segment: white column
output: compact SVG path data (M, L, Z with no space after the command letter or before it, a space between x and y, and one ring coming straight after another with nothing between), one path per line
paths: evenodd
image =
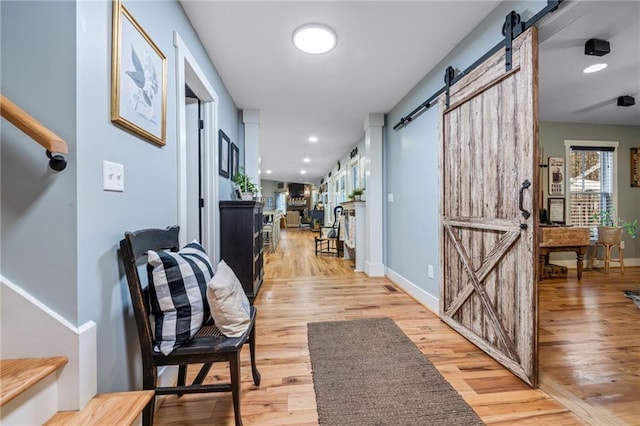
M365 169L366 179L366 221L365 225L366 245L366 251L364 271L368 276L384 276L385 272L383 260L383 183L382 132L384 124L384 114L378 113L371 113L364 119L366 165Z
M355 219L356 217L355 234L356 255L355 264L355 272L361 272L365 270L365 257L367 253L366 248L367 247L366 240L366 203L355 201L353 203L355 207ZM359 246L361 250L358 250Z
M259 161L259 138L260 116L260 110L243 110L244 136L244 165L245 173L258 188L261 186L259 170L260 166Z

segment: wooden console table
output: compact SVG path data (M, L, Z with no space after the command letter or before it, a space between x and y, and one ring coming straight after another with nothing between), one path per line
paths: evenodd
M539 260L540 258L539 275L542 278L544 267L548 261L548 257L551 252L576 252L577 262L577 276L579 281L582 275L584 255L590 245L589 232L589 228L569 227L557 227L559 226L546 227L540 226Z

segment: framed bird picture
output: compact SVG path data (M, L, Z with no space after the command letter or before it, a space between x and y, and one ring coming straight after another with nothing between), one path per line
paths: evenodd
M113 0L113 7L111 118L112 122L162 147L166 142L166 58L157 46L122 3L121 0Z

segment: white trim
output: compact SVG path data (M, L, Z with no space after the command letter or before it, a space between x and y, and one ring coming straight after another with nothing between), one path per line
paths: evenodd
M386 274L387 278L397 285L421 304L430 310L435 315L439 317L439 299L436 297L389 268L386 268Z
M218 110L219 98L209 81L179 34L174 31L174 45L176 49L176 70L178 153L178 223L182 229L186 229L187 212L186 134L185 83L189 86L203 103L204 137L203 155L204 159L203 182L203 189L205 201L203 227L203 246L214 263L218 262L218 248L219 224L217 219L218 189L218 175L217 171L218 155L217 149L218 137ZM180 233L180 245L186 244L186 233Z
M365 261L365 266L364 271L367 276L372 277L380 277L385 276L385 265L382 263L373 263L369 261Z
M23 289L0 275L1 309L1 334L2 341L0 358L6 359L13 358L65 356L69 359L67 365L63 368L58 380L59 388L65 390L58 395L58 410L77 410L84 406L97 392L97 343L96 324L91 320L77 328Z

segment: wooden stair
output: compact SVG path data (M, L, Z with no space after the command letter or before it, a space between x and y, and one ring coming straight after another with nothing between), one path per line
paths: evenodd
M55 373L67 364L68 360L66 357L53 357L49 358L33 358L0 360L0 408L7 403L34 386L50 375Z
M96 395L80 411L67 411L54 413L56 409L40 414L45 416L38 424L50 417L45 424L54 426L67 425L129 425L138 423L143 409L154 396L154 391L135 391ZM8 407L18 404L26 404L33 403L33 394L38 383L44 383L45 379L52 381L51 376L59 372L68 362L67 357L52 357L48 358L0 359L0 407L22 396L21 401L17 400ZM27 406L29 410L41 410L37 406ZM0 423L3 423L2 417Z
M86 404L84 408L78 411L74 411L58 412L44 424L48 426L87 425L131 425L139 418L144 408L154 395L154 391L149 390L147 391L138 391L103 394L98 394Z

